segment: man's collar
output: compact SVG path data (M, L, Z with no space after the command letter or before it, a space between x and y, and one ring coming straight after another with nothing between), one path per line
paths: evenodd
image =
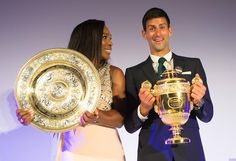
M166 55L162 56L168 61L170 61L172 58L172 51L168 52ZM158 61L160 57L161 56L158 56L150 54L150 58L151 58L153 62L158 62Z

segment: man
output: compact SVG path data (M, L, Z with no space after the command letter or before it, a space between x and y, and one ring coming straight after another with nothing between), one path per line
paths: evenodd
M213 116L213 107L209 93L205 73L200 60L196 58L191 58L179 56L170 51L169 40L172 35L172 30L169 18L166 12L159 8L150 8L145 14L142 21L143 29L142 33L143 38L147 40L150 50L150 55L147 60L135 66L126 69L126 91L127 95L129 112L125 120L125 127L128 132L132 133L141 128L139 136L138 155L138 161L204 161L205 159L204 153L199 132L199 126L196 118L204 122L209 122ZM148 79L153 85L161 78L157 74L159 65L158 60L162 57L171 63L173 69L177 69L184 74L180 76L190 82L194 78L196 74L200 76L203 82L204 83L198 82L191 86L191 100L194 104L194 108L191 113L188 121L183 127L182 135L191 139L191 142L186 144L180 144L166 145L165 140L170 137L169 127L162 122L158 114L154 110L153 105L156 98L145 88L141 88L141 84ZM164 62L164 66L167 68L168 63Z

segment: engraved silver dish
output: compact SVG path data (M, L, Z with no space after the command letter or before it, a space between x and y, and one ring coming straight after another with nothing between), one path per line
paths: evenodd
M21 69L17 77L16 84L15 95L19 108L27 108L31 109L36 113L32 121L32 125L42 130L52 132L62 132L73 129L79 124L81 114L86 111L92 112L95 110L97 101L100 96L101 89L101 85L98 72L94 66L87 57L76 51L70 49L60 48L52 48L40 52L30 59Z

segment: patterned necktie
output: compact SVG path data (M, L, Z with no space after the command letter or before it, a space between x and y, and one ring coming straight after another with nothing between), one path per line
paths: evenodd
M163 57L159 58L158 62L159 66L158 64L157 75L160 80L162 75L162 74L166 69L164 65L164 62L167 60Z

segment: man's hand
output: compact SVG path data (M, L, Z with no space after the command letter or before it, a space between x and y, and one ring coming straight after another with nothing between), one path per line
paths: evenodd
M205 94L207 89L206 88L203 84L203 82L201 81L196 81L192 84L191 89L191 97L192 101L195 106L201 106L203 102L203 98ZM195 76L200 78L198 74L195 74L197 75Z
M153 107L153 103L155 102L155 98L150 91L150 89L144 88L140 88L139 94L139 98L141 102L140 107L140 111L141 115L145 117L146 116L147 116L149 112Z

